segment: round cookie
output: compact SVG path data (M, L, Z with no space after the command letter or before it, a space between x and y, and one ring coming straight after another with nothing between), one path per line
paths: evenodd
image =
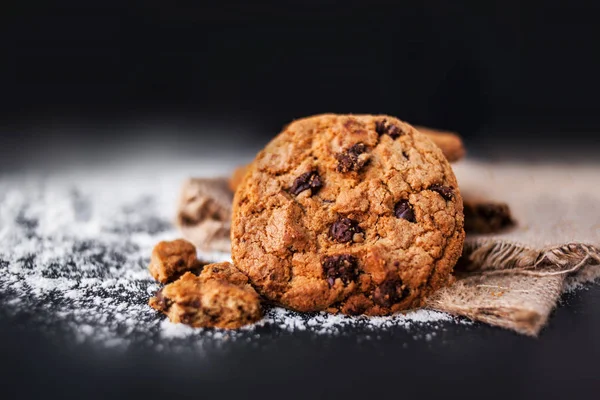
M462 199L452 169L439 148L408 124L390 116L348 115L320 115L292 122L258 154L235 194L231 235L233 261L263 297L298 311L326 310L351 314L381 315L420 306L430 293L450 282L452 269L461 253L464 239Z

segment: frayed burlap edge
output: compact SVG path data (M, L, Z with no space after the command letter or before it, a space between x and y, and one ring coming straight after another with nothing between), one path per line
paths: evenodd
M531 336L536 336L545 325L561 294L575 285L595 280L600 277L600 248L594 245L581 243L570 243L558 246L553 246L540 250L509 241L487 238L468 239L464 246L463 255L456 269L457 281L451 286L435 293L426 303L429 308L467 317L471 319L510 329Z

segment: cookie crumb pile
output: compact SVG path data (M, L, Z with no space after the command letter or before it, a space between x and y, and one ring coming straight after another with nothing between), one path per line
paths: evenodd
M172 322L183 323L196 327L215 327L231 329L255 322L262 318L262 313L259 297L251 286L247 284L247 278L241 274L237 273L245 278L246 282L241 282L237 285L233 284L230 276L224 279L220 275L219 269L228 269L233 267L228 263L221 263L207 265L199 276L186 272L181 278L159 290L149 301L150 306L167 315Z

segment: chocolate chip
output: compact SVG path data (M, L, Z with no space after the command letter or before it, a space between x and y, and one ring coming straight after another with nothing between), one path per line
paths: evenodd
M438 193L446 200L450 200L452 199L454 195L453 190L451 187L445 186L438 184L434 184L429 187L429 189Z
M361 233L363 232L358 225L358 222L351 219L345 217L341 217L331 225L329 233L331 238L341 243L345 243L353 240L354 235L357 233Z
M374 289L373 294L373 301L377 304L385 307L389 307L394 304L398 302L408 295L409 292L407 288L402 289L403 281L399 278L393 278L385 281Z
M378 134L380 136L386 133L385 124L386 120L384 119L382 120L376 121L375 125L375 129Z
M305 173L301 175L295 180L293 185L290 189L290 194L297 195L306 190L311 189L311 195L315 195L322 186L322 181L319 174L317 170L313 170Z
M404 219L410 222L416 222L414 211L411 205L408 200L401 200L395 205L394 212L396 217Z
M191 313L186 312L180 316L180 319L181 323L185 324L190 325L192 324L196 316L196 313L191 312Z
M325 277L330 286L334 285L336 279L339 278L345 283L352 281L356 278L357 272L357 259L353 256L346 254L338 255L325 257L322 262L322 265Z
M368 157L360 157L360 155L366 152L367 148L363 143L357 143L344 152L336 155L336 159L338 160L337 172L341 172L358 171L365 165L368 160Z
M377 133L381 136L381 135L386 134L394 139L406 133L404 131L400 126L389 122L385 119L383 119L375 122L375 129Z
M201 307L201 301L198 299L192 299L192 300L180 302L180 305L186 307L190 307L198 309Z
M158 308L159 306L161 310L166 310L168 309L170 305L170 301L163 295L163 289L165 288L160 288L155 294L155 298L157 302Z

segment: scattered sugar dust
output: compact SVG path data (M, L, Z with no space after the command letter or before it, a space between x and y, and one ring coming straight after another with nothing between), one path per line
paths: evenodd
M7 175L0 177L0 300L3 304L2 313L9 316L25 316L42 330L61 330L75 342L93 342L105 347L122 348L132 345L150 346L159 350L169 347L169 342L182 341L193 343L245 340L251 342L256 335L304 332L316 335L339 335L358 330L375 333L388 329L423 327L429 332L415 338L431 340L440 324L449 323L469 324L467 320L454 318L444 313L422 310L386 317L354 317L322 313L302 314L280 308L267 309L265 318L256 324L234 331L211 329L196 329L170 322L147 306L148 299L159 287L150 277L146 268L153 245L162 240L171 240L179 236L171 223L180 183L195 169L174 165L172 169L153 169L147 165L136 170L129 168L73 171L40 175ZM229 260L229 254L211 253L199 256L215 261Z

